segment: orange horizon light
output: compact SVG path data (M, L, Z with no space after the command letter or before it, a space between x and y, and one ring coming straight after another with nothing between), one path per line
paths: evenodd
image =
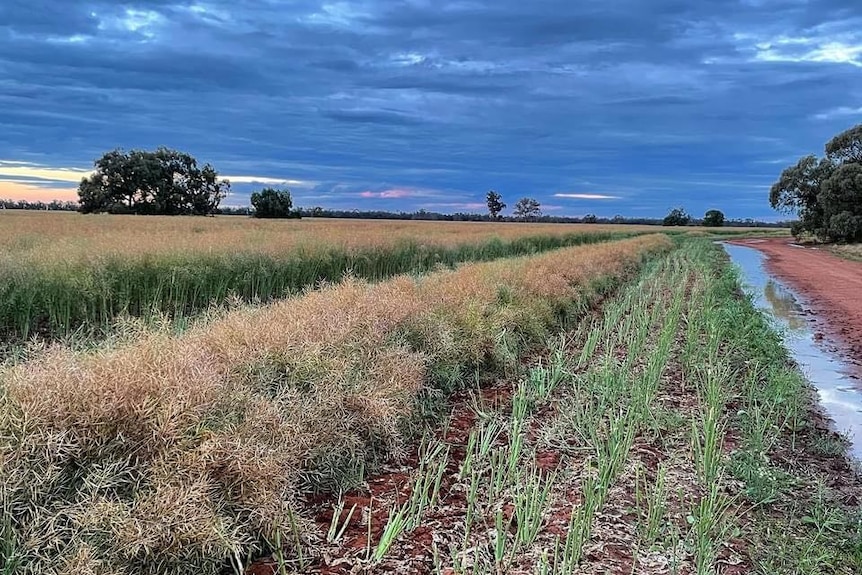
M0 181L0 199L17 201L21 200L33 202L43 202L48 203L54 200L61 201L78 201L77 188L72 187L68 188L62 187L48 187L12 181Z

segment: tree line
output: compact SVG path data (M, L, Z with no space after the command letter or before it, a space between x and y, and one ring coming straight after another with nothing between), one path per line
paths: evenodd
M508 216L493 218L488 214L469 212L441 213L422 209L408 212L404 211L331 209L319 207L296 207L291 210L291 218L375 219L429 221L478 222L500 221L505 222L518 222L523 220ZM599 217L591 213L581 217L542 214L534 222L567 224L578 223L601 224L664 225L664 218L628 217L617 215L610 217ZM75 202L31 202L20 200L0 200L0 209L21 210L79 211L79 204ZM749 218L736 220L732 219L725 220L725 225L736 227L756 227L785 228L790 227L790 222L764 222ZM255 211L249 206L220 206L214 210L213 215L255 217ZM690 217L686 225L701 225L703 221Z
M411 212L396 212L381 210L344 210L314 207L310 208L297 208L298 215L304 218L311 217L345 219L376 219L432 221L507 222L521 222L525 220L513 216L492 217L489 213L442 213L425 210L419 210ZM599 224L625 224L662 226L666 225L707 226L712 225L704 218L694 218L685 213L685 223L667 223L665 218L629 217L618 215L611 217L601 217L591 214L579 217L573 216L557 216L544 214L530 221L541 223L550 223L569 224L576 223ZM767 222L749 218L743 219L723 219L723 225L737 227L788 228L791 222ZM224 214L246 215L251 211L247 208L224 208Z
M542 216L539 202L532 198L526 197L518 200L515 206L513 214L515 220L540 220ZM502 197L498 192L491 190L486 195L486 203L488 210L488 215L491 220L503 220L502 212L506 207ZM660 221L663 226L687 226L693 222L693 218L681 208L674 208ZM712 209L707 211L702 220L696 223L711 227L719 227L724 225L725 217L721 210ZM599 218L594 214L588 214L581 218L566 218L583 223L599 223ZM630 223L632 219L624 219L620 216L616 216L612 221L603 220L609 223ZM645 219L640 221L651 224L660 223L656 219Z
M78 202L53 200L49 202L20 200L0 199L0 210L5 209L33 210L46 211L79 211L79 206Z

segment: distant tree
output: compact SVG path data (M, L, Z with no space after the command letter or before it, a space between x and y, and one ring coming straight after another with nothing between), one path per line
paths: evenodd
M626 218L619 214L618 214L613 217L611 221L616 224L621 224L626 222Z
M57 211L79 211L79 206L78 202L53 200L47 204L41 201L32 202L24 200L16 200L0 199L0 210L11 209L26 210Z
M719 210L715 209L711 209L706 212L703 219L703 225L709 227L723 227L725 219L725 215Z
M685 226L689 224L691 219L689 215L681 208L673 208L663 220L662 225L667 226Z
M200 169L195 159L188 154L162 147L154 151L133 150L127 153L119 149L106 153L94 163L95 170L89 177L82 179L78 190L80 211L87 213L103 212L176 215L180 214L207 215L215 212L220 202L230 190L229 181L218 178L218 174L208 163Z
M314 217L318 217L322 216L324 212L323 208L319 206L316 206L311 209L311 216Z
M487 192L486 201L488 209L491 219L499 219L502 211L506 208L506 204L502 202L502 196L493 190Z
M598 219L596 215L594 214L586 214L583 219L583 223L587 223L592 224L597 223Z
M541 215L540 203L535 199L526 197L518 200L514 208L514 217L525 220L539 218Z
M801 158L796 164L785 169L770 190L769 200L773 208L786 213L794 213L800 218L792 227L792 233L796 236L810 234L818 238L831 241L862 241L862 123L835 136L825 145L826 157L821 160L812 155Z
M251 202L254 209L254 217L259 218L288 218L293 217L292 208L292 199L289 191L272 188L265 188L259 192L254 192L251 196Z

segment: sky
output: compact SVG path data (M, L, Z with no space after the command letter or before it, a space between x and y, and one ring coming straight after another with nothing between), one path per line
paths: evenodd
M270 184L289 188L297 206L366 210L485 211L485 193L494 188L511 208L521 196L535 197L548 215L660 217L677 205L696 215L715 207L731 218L778 219L768 204L768 189L783 168L809 153L821 154L831 136L862 121L862 3L858 0L360 0L348 2L253 0L1 0L0 5L0 198L74 199L76 184L106 150L167 147L189 152L230 179L234 190L223 205L247 205L249 192Z

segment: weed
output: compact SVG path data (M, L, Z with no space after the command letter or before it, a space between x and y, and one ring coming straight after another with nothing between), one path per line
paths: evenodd
M846 452L849 443L846 436L827 433L816 433L811 440L811 448L814 453L823 457L842 457Z
M795 484L792 476L771 465L767 457L761 452L746 450L739 450L734 453L730 463L730 469L734 476L745 483L745 496L754 503L763 505L777 501L784 492Z

